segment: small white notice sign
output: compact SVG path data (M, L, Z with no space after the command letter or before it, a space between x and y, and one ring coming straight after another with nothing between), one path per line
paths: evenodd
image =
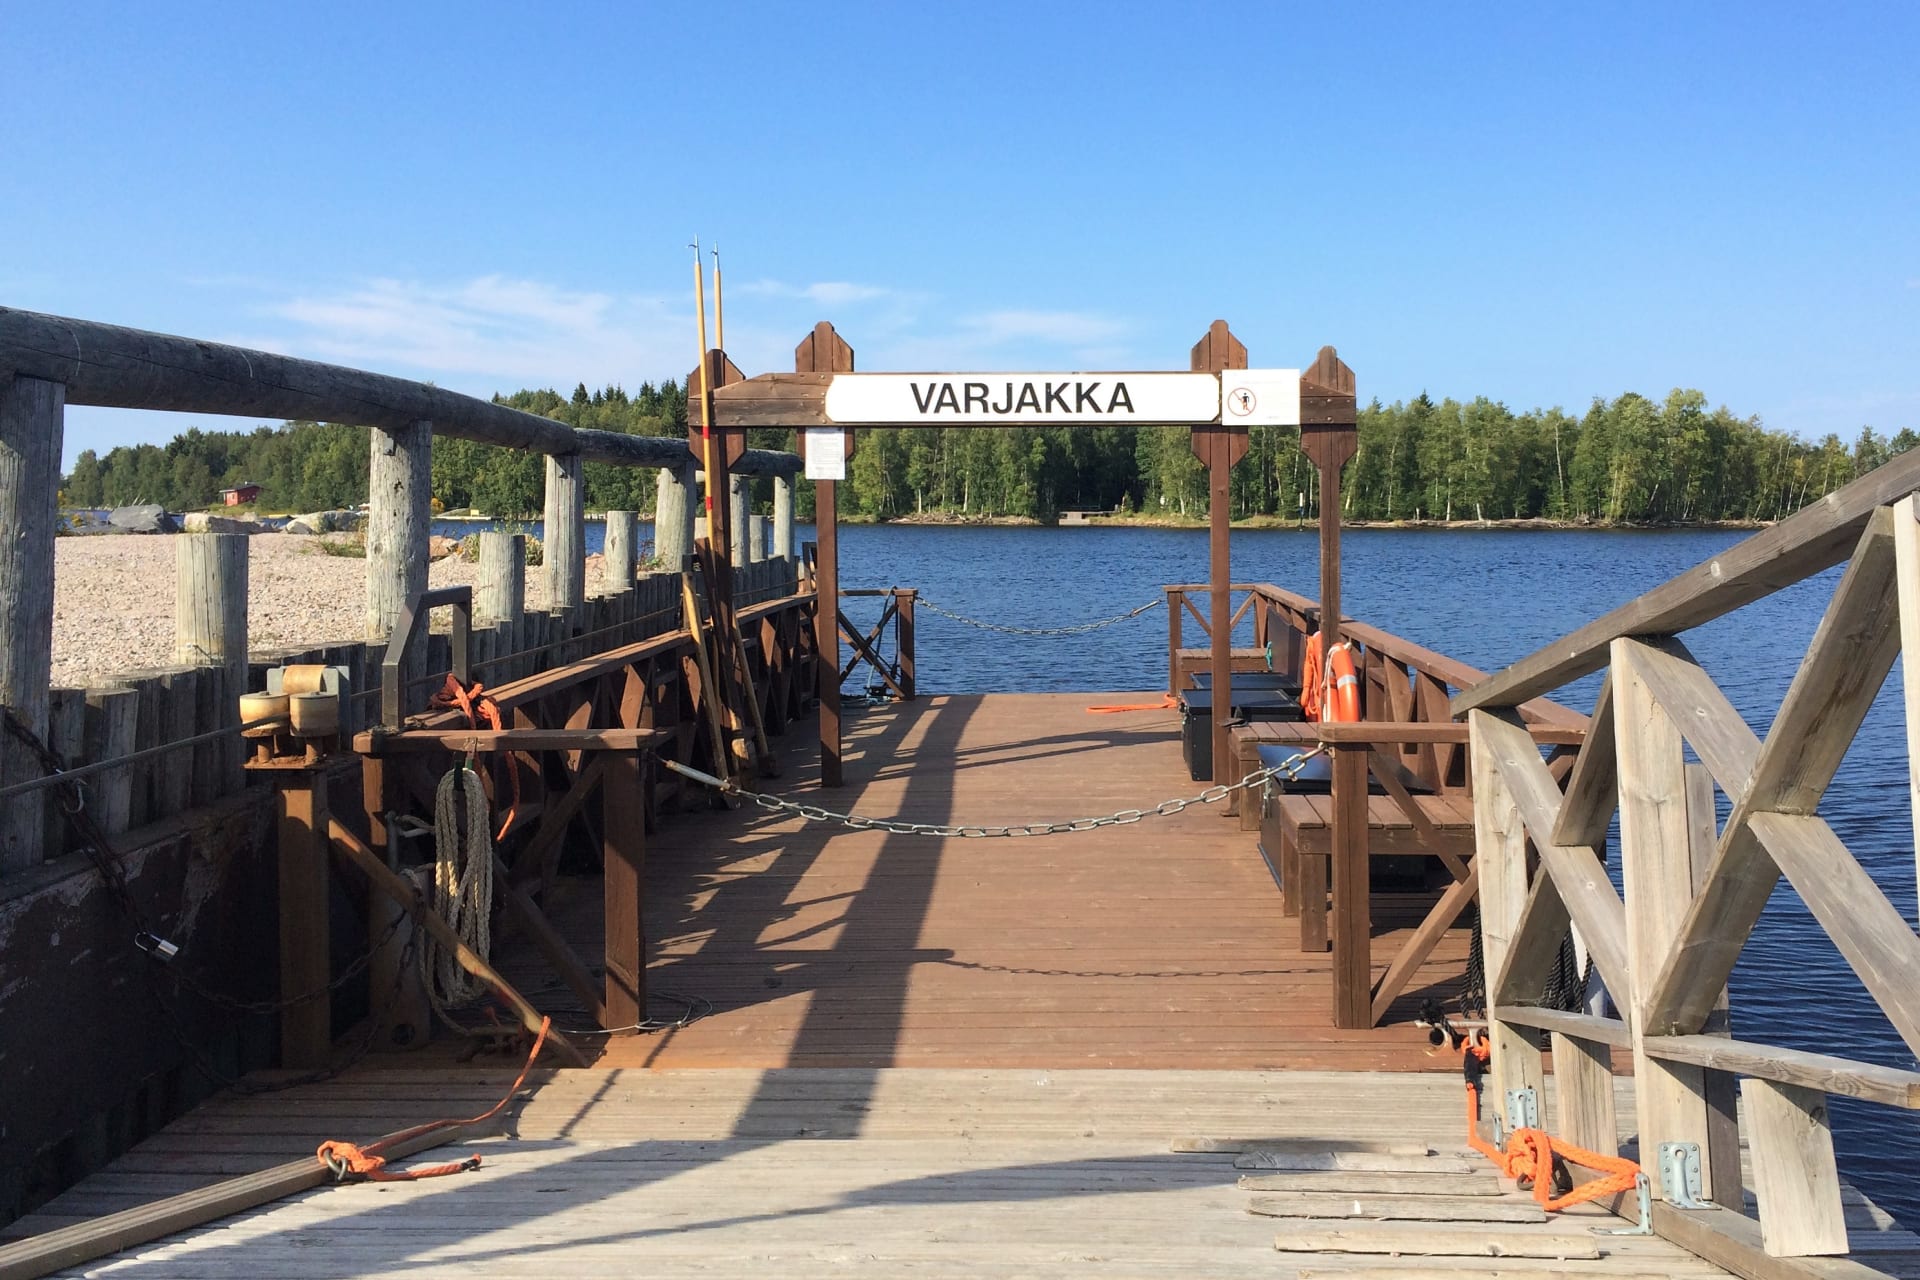
M1275 425L1297 427L1300 423L1300 370L1273 369L1269 370L1228 370L1221 373L1221 422L1228 426Z
M804 474L807 479L840 481L846 479L845 434L843 430L832 428L808 428L805 432L805 459Z

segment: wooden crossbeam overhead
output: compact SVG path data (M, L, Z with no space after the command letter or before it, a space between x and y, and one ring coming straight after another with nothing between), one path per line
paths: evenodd
M1844 561L1876 509L1920 491L1920 450L1903 454L1773 526L1513 664L1488 679L1454 695L1451 706L1456 717L1476 708L1510 706L1549 692L1605 665L1610 641L1625 636L1671 635L1719 617L1780 588Z

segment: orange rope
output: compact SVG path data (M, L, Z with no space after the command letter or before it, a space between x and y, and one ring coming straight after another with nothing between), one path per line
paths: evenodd
M1089 714L1107 714L1133 712L1156 711L1177 708L1180 701L1172 694L1166 694L1159 703L1092 706L1086 709Z
M1504 1152L1478 1136L1479 1090L1471 1078L1466 1085L1467 1144L1493 1162L1503 1175L1518 1181L1531 1180L1532 1196L1544 1211L1553 1212L1593 1200L1633 1191L1642 1172L1638 1164L1622 1157L1594 1152L1552 1137L1539 1128L1520 1128L1509 1135ZM1598 1171L1605 1175L1571 1189L1566 1195L1556 1197L1552 1194L1554 1158ZM1490 1045L1483 1039L1476 1041L1470 1033L1461 1048L1462 1054L1486 1063L1491 1057Z
M441 1119L406 1129L364 1146L342 1141L324 1142L317 1150L317 1159L343 1181L352 1176L378 1182L396 1182L443 1176L480 1167L482 1159L478 1154L459 1161L395 1172L386 1169L387 1159L383 1153L398 1144L439 1131L484 1123L499 1114L524 1082L543 1046L552 1020L544 1017L531 1051L517 1078L495 1105L482 1114L466 1119Z
M477 681L469 686L462 686L456 677L450 672L442 689L431 697L430 705L439 708L456 708L462 712L470 728L478 729L483 719L496 731L504 731L503 718L498 704L484 693L484 685ZM513 825L521 798L518 762L514 752L505 752L508 767L512 798L502 823L494 838L496 843L503 840Z

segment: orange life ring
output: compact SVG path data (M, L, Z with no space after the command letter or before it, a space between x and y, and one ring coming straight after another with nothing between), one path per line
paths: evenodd
M1323 713L1325 720L1346 723L1357 723L1361 718L1359 683L1353 661L1351 643L1343 641L1334 646L1328 658L1327 664L1331 675L1331 689Z
M1303 710L1311 721L1354 723L1361 719L1359 685L1350 643L1343 641L1335 646L1329 659L1323 663L1322 636L1317 632L1307 639L1303 662L1300 699Z

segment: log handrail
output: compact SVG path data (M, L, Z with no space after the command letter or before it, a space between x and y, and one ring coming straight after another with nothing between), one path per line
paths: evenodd
M0 306L0 375L22 376L63 384L67 404L344 423L398 431L421 421L432 422L434 434L588 460L643 467L683 467L695 461L684 438L660 438L570 427L564 422L413 380L229 345ZM750 449L731 469L735 474L792 475L802 466L797 454Z

